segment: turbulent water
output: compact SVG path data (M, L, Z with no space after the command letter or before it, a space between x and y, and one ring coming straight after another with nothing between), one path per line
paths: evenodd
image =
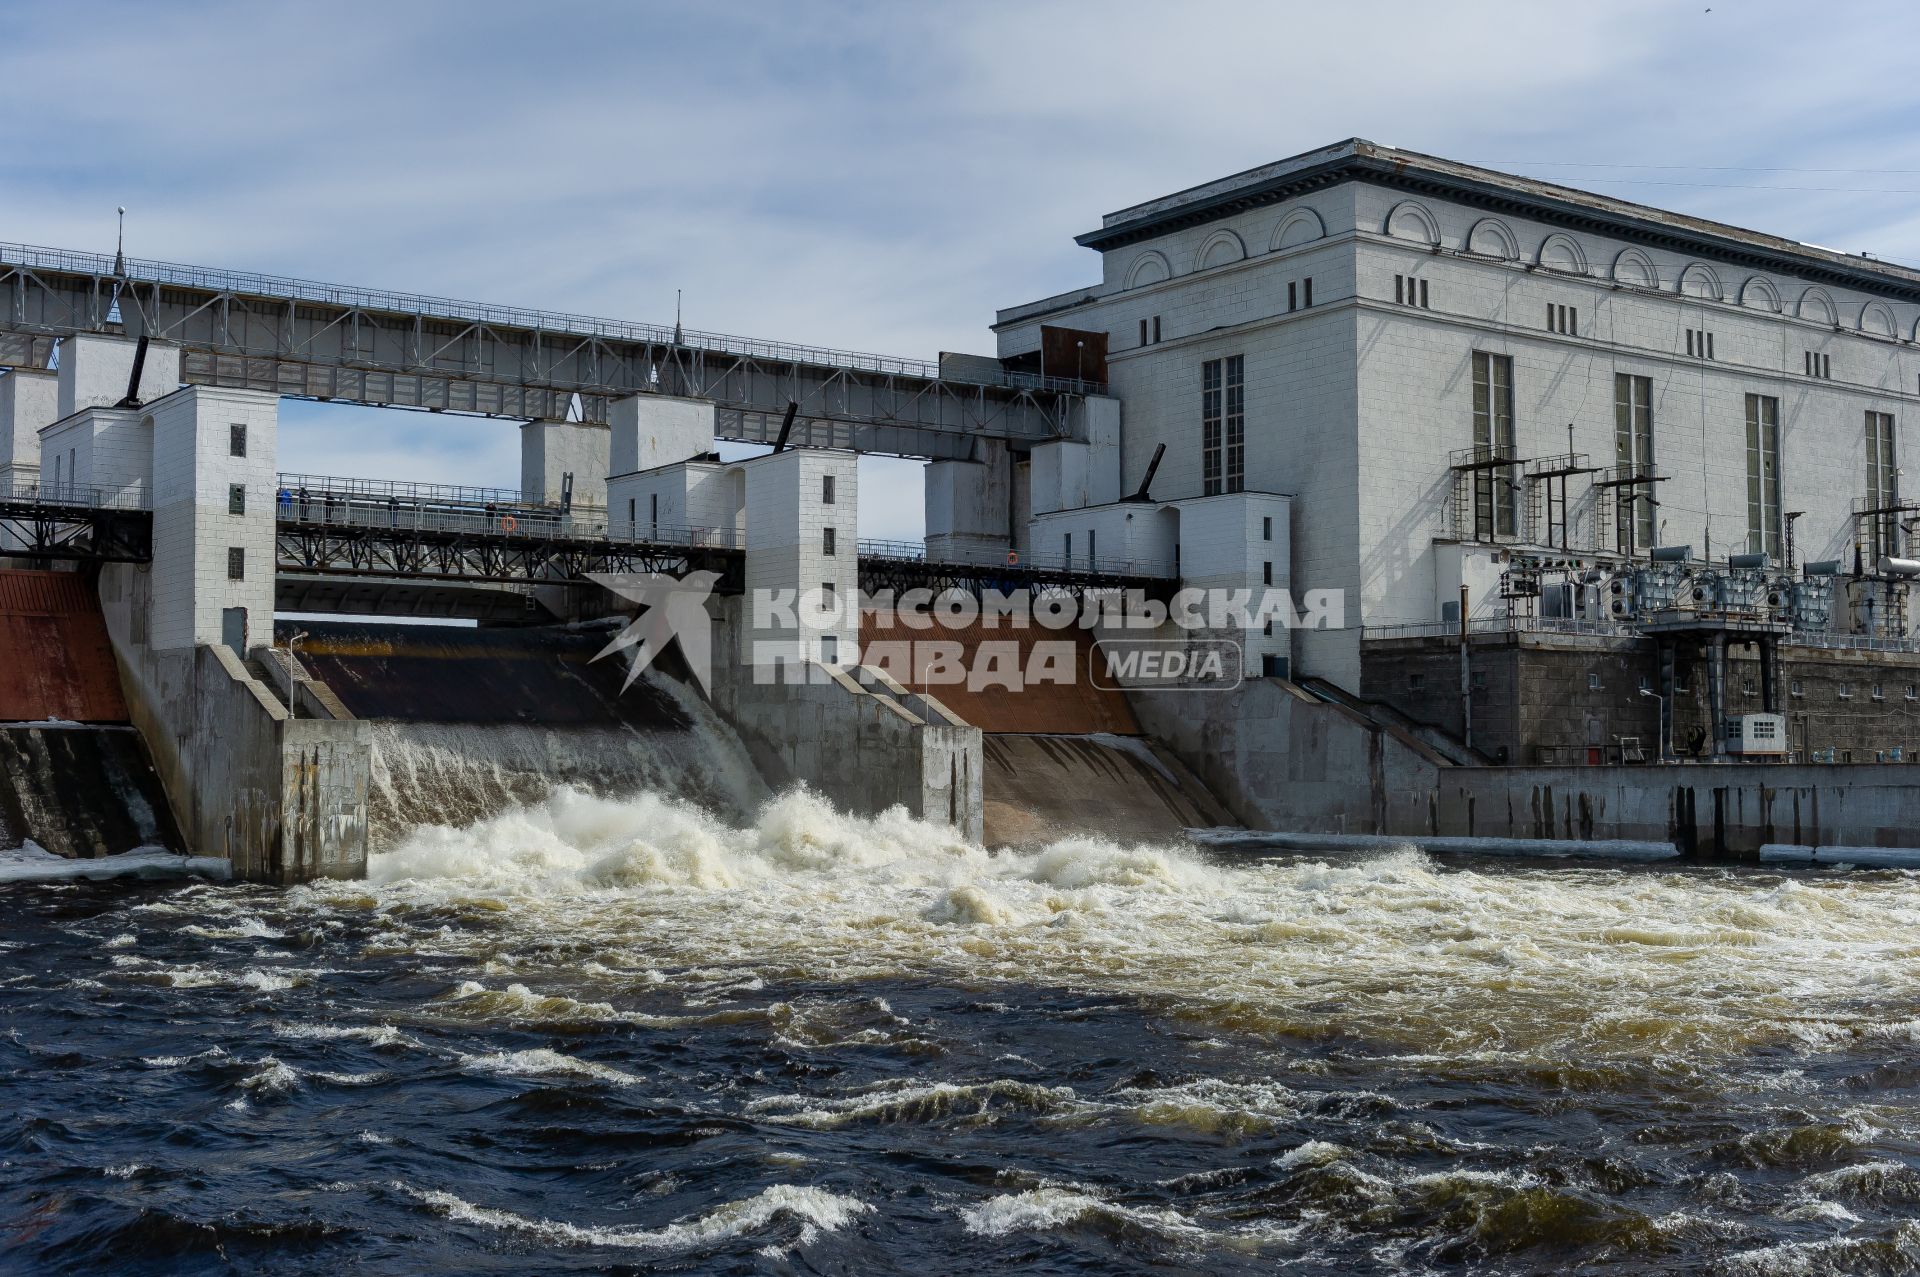
M743 828L658 797L615 801L567 791L468 829L426 828L374 861L372 881L280 892L228 885L43 884L2 887L0 1269L89 1272L1133 1272L1896 1273L1920 1271L1920 884L1910 874L1594 868L1388 855L1250 860L1070 840L1036 852L990 854L904 817L849 820L802 793L779 797Z

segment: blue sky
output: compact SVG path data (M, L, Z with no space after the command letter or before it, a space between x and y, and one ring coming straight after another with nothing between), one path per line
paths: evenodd
M1920 79L1910 71L1920 23L1912 4L1660 3L1228 3L670 4L593 3L50 4L0 0L0 240L111 251L115 205L128 206L128 251L142 256L643 320L671 320L675 288L684 289L689 327L930 358L938 350L990 351L993 309L1092 281L1098 261L1071 241L1108 210L1351 135L1486 163L1850 250L1920 263ZM517 485L518 435L509 423L287 403L281 460L287 469ZM870 473L862 519L867 536L918 535L919 487L912 465L896 462Z

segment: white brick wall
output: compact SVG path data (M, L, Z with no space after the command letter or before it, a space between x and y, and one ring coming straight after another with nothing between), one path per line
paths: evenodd
M605 506L607 499L606 478L609 473L610 428L598 424L534 421L521 426L522 472L522 498L528 501L559 502L569 473L573 476L572 497L575 506Z
M709 401L686 400L648 393L613 402L609 412L610 435L607 474L616 476L657 468L714 453L715 405Z
M1428 198L1409 210L1404 192L1353 182L1103 253L1103 283L1084 293L1003 312L997 332L1003 357L1037 349L1041 323L1108 331L1112 393L1123 402L1120 489L1132 491L1157 443L1169 444L1152 495L1166 501L1200 494L1200 364L1234 353L1246 357L1247 488L1293 494L1291 579L1297 589L1347 589L1349 624L1435 619L1445 576L1457 592L1459 567L1439 564L1434 543L1448 534L1449 452L1472 445L1471 356L1476 349L1513 356L1517 442L1523 458L1568 452L1570 445L1596 467L1614 464L1614 375L1641 374L1654 380L1655 468L1664 475L1657 540L1719 557L1744 548L1746 533L1745 395L1767 394L1781 399L1783 509L1806 511L1795 536L1799 559L1851 556L1851 502L1865 491L1864 412L1892 412L1901 423L1900 459L1911 455L1910 428L1920 416L1920 305L1650 248ZM1299 635L1295 667L1355 685L1359 633ZM1061 479L1044 446L1033 453L1033 509L1058 508ZM1575 547L1593 544L1595 494L1578 478L1569 485ZM1430 310L1395 304L1395 275L1426 279ZM1687 357L1687 328L1714 333L1714 360ZM1548 331L1548 306L1577 308L1577 334ZM1288 285L1314 278L1314 306L1288 310ZM1805 351L1830 356L1832 380L1805 377ZM1140 344L1139 321L1159 316L1161 342ZM1290 244L1317 225L1326 236Z
M57 418L58 386L56 374L17 368L0 377L0 483L29 485L36 481L40 460L40 430Z
M126 338L82 333L62 340L59 350L57 414L62 419L88 407L116 405L126 396L138 343ZM143 367L138 399L149 404L172 393L181 385L179 348L164 343L150 342Z
M249 645L270 643L274 600L275 522L278 396L267 392L191 386L150 406L148 414L153 424L154 586L148 638L155 649L185 648L221 642L224 609L241 608L247 611ZM230 456L231 425L247 426L246 457ZM228 550L238 547L244 554L244 579L230 580ZM229 512L230 485L245 487L245 513L237 516Z
M816 449L794 449L737 463L745 478L746 543L745 582L748 593L749 623L742 631L747 643L800 644L809 658L820 659L823 639L831 635L837 660L851 663L857 652L859 624L856 605L858 582L858 466L854 453ZM792 590L802 600L830 583L838 605L832 614L798 609L799 631L753 626L751 609L757 591ZM824 477L834 477L834 503L823 502ZM834 554L824 553L824 530L834 529ZM751 648L739 657L751 660Z

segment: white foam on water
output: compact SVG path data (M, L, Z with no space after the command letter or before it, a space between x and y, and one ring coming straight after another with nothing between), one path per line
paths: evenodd
M469 1071L509 1077L567 1077L585 1079L622 1087L639 1084L638 1077L606 1065L573 1057L548 1048L531 1049L462 1056L462 1067Z
M749 1198L725 1204L705 1214L656 1229L585 1226L476 1205L446 1191L419 1189L397 1182L392 1188L437 1210L451 1220L528 1235L550 1245L663 1250L688 1250L707 1247L758 1231L782 1220L800 1224L796 1245L808 1245L822 1233L837 1231L874 1207L859 1200L810 1186L774 1185Z
M1029 852L991 852L900 811L852 817L802 789L775 796L750 820L734 822L655 792L617 800L564 789L465 828L426 826L370 862L368 883L315 883L287 899L390 918L369 949L457 958L519 977L503 989L469 989L470 1008L444 998L433 1011L518 1023L667 1023L657 999L677 990L683 1011L719 1016L767 1014L729 1004L767 982L808 974L843 982L925 977L959 981L990 997L997 986L1026 983L1154 999L1235 1032L1355 1035L1379 1044L1380 1056L1506 1067L1635 1058L1693 1071L1773 1045L1810 1054L1911 1019L1920 1007L1920 894L1907 874L1815 878L1577 867L1449 868L1410 848L1341 857L1237 860L1178 847L1124 847L1082 836ZM594 958L569 970L564 987L526 958L554 934L578 938ZM446 907L487 918L485 927L410 929L408 914Z
M1016 1232L1042 1232L1085 1223L1128 1224L1170 1237L1192 1238L1206 1235L1205 1231L1171 1208L1125 1207L1076 1187L1050 1185L995 1197L959 1212L968 1232L987 1237L1001 1237Z

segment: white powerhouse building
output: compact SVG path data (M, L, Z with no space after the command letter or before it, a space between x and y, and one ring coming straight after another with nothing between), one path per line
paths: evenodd
M1608 582L1660 547L1687 546L1699 565L1762 552L1782 587L1790 537L1795 563L1840 559L1843 576L1830 630L1860 629L1859 604L1846 606L1857 540L1870 576L1881 554L1901 554L1901 429L1920 389L1920 271L1354 139L1112 213L1078 242L1102 254L1099 284L1001 311L996 328L1002 361L1059 376L1107 377L1117 406L1095 402L1086 445L1045 445L1010 471L1014 527L1032 553L1085 555L1087 535L1133 557L1178 556L1184 578L1346 591L1346 629L1293 635L1290 669L1359 689L1364 635L1455 621L1463 584L1475 618L1507 614L1501 576L1512 567ZM940 462L928 472L931 543L991 542L992 468ZM1163 443L1151 504L1125 503ZM1905 634L1905 616L1882 606L1874 632ZM1566 592L1534 612L1589 608Z

